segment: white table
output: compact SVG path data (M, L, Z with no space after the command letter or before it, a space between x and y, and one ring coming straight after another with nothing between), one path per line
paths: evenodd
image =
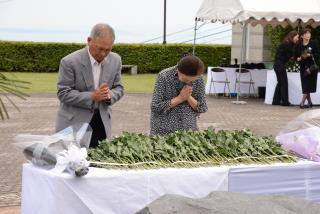
M231 168L229 172L229 191L238 192L260 194L276 194L293 196L316 202L320 202L320 163L310 162L301 162L303 163L289 164L276 164L271 166L267 166L237 167Z
M261 165L252 165L198 168L188 169L167 169L130 171L120 170L111 170L94 168L90 168L89 174L81 178L76 178L67 173L59 174L54 174L47 170L36 167L30 164L23 165L22 191L22 201L21 210L23 214L49 214L53 213L84 214L93 213L97 214L120 213L133 213L139 210L163 195L168 193L181 195L194 198L200 198L205 196L212 191L225 191L274 194L285 194L320 202L320 164L306 161L301 163L287 164Z
M211 83L211 77L212 77L216 80L225 80L225 78L224 73L220 72L212 72L210 69L214 67L208 67L207 74L206 90L206 94L217 93L224 93L224 84L222 83L214 83L216 87L213 87L213 83ZM254 83L255 89L255 93L258 94L258 87L265 87L266 85L267 69L250 69ZM237 91L235 87L236 76L235 71L236 68L230 68L220 67L225 70L229 81L230 81L230 92L232 93L236 93ZM249 84L240 84L240 90L242 94L249 94ZM250 80L249 75L249 73L244 73L242 74L241 75L241 80L246 81ZM254 93L251 86L250 94ZM226 89L225 92L228 93L228 89ZM211 92L210 89L210 84L211 86ZM213 89L215 88L216 90Z
M290 72L288 74L287 72L288 80L288 87L289 101L291 104L298 105L300 104L302 97L302 89L301 84L300 73L296 73ZM272 104L274 93L275 88L277 83L277 79L274 70L268 70L266 80L266 86L265 103L268 104ZM317 83L317 92L311 94L311 98L313 102L313 104L320 104L320 74L318 74Z
M228 191L228 167L195 168L191 169L175 169L141 170L137 171L133 170L111 170L96 168L90 168L89 173L85 176L81 178L74 177L69 174L53 174L52 172L27 164L23 165L22 194L22 201L21 210L23 214L55 214L59 213L76 214L87 214L91 213L98 214L121 213L121 214L134 213L143 208L148 204L167 193L176 194L194 198L200 198L205 196L212 191Z

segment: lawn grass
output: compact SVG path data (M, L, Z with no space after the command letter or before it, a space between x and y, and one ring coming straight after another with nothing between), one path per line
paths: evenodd
M154 85L156 80L157 74L140 74L138 75L124 75L122 76L125 89L126 92L137 93L152 93L154 88Z
M27 81L31 83L30 88L23 92L30 93L56 93L56 86L58 75L57 73L42 73L20 72L2 72L9 78L15 78L20 80ZM126 74L122 75L125 92L132 93L153 93L154 84L157 76L157 74L145 74L133 75Z
M12 78L24 81L30 82L29 89L27 89L23 92L30 93L56 93L56 91L57 73L41 73L21 72L3 72L3 74L7 77L11 79Z

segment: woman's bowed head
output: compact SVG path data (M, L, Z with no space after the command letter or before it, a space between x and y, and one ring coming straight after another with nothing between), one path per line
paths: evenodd
M204 73L204 65L202 61L197 57L195 56L190 55L183 57L178 63L177 68L179 80L187 84L188 84L197 79Z
M192 94L192 82L198 79L204 72L204 65L202 61L197 57L195 56L190 55L183 57L178 63L177 68L177 72L178 78L181 83L183 86L178 97L179 98L181 99L181 102L188 100L189 96L190 98Z
M296 31L290 31L287 35L284 40L289 43L293 44L297 44L299 40L299 33Z

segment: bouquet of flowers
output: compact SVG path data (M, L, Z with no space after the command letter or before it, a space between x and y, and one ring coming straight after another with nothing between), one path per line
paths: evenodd
M300 115L293 120L289 122L285 128L276 136L276 141L280 143L285 150L292 152L306 159L315 161L320 162L320 110L311 110Z
M305 49L304 50L301 55L301 58L306 58L310 56L311 56L312 52L312 48L310 47L309 47Z
M300 67L297 61L293 59L291 59L287 62L286 67L286 72L300 72Z
M87 174L89 170L89 162L86 160L87 156L87 149L89 146L92 130L88 123L80 125L71 126L53 135L41 135L21 134L15 137L16 145L23 150L25 156L32 164L48 168L54 172L60 173L64 171L67 171L78 176L83 176Z

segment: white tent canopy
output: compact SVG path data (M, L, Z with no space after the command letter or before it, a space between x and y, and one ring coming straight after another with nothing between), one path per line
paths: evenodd
M223 23L236 23L240 22L250 23L253 25L259 24L266 25L266 24L286 26L289 25L295 26L300 23L302 25L309 25L313 27L320 25L320 0L204 0L196 15L196 21L209 22L215 22L219 21Z
M236 23L241 23L243 29L240 62L240 72L241 70L241 65L244 61L244 57L246 54L248 47L244 48L247 43L247 25L250 24L254 26L258 24L264 25L269 24L273 26L280 25L284 27L290 25L294 27L298 26L309 26L316 27L320 25L320 0L203 0L202 4L196 15L195 22L193 53L194 55L195 53L196 33L198 28L197 26L197 22L218 22L235 24ZM245 103L239 100L240 85L238 81L237 100L233 103Z

